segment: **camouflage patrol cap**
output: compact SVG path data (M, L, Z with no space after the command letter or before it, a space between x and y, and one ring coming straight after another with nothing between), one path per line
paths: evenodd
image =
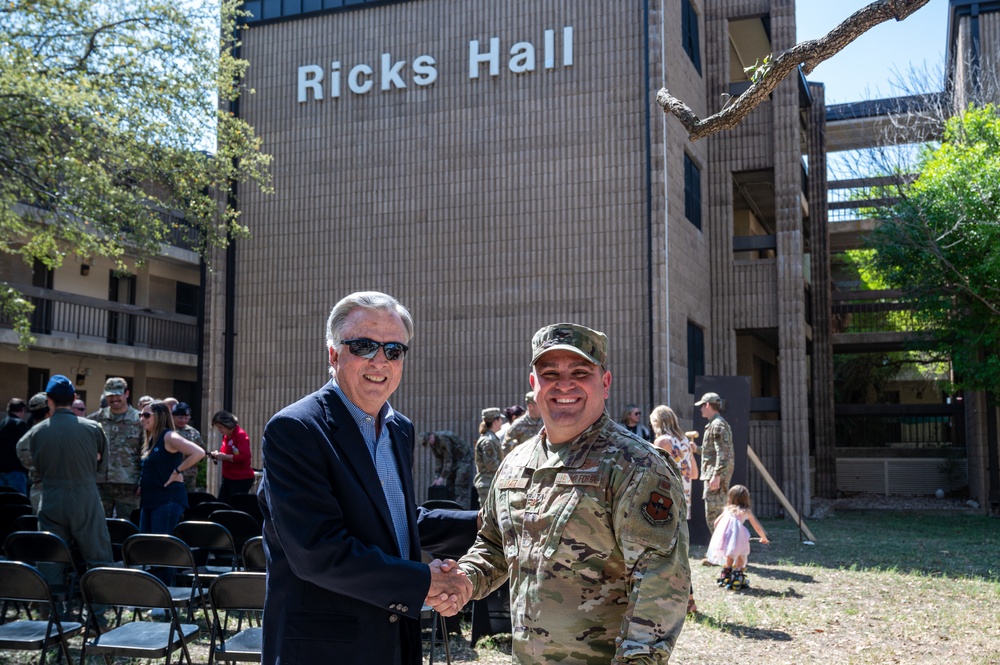
M481 414L484 421L489 420L494 420L502 417L502 413L500 409L496 407L491 407L482 410Z
M113 377L106 380L102 397L109 395L123 395L128 389L127 381L123 378L117 377Z
M721 406L722 400L718 393L712 392L708 392L703 395L700 400L695 403L695 406L701 406L705 404L711 404L717 406Z
M568 323L560 323L541 328L533 337L532 342L533 355L530 363L533 367L544 353L553 350L566 350L576 353L591 362L606 369L608 342L606 335L600 332L580 325Z
M38 392L29 399L28 406L29 411L35 411L48 407L47 396L45 392Z
M535 395L534 391L528 391L525 395L525 402L529 404L531 403L535 403Z

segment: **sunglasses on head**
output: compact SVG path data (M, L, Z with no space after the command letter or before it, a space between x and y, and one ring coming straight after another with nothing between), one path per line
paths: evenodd
M365 338L354 338L356 339L343 340L341 344L347 345L351 354L360 357L367 359L371 359L375 357L380 347L383 349L385 357L391 361L402 359L408 350L408 346L399 342L379 342Z

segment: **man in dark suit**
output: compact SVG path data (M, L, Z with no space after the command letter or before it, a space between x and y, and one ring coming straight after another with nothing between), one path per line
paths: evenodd
M359 292L342 299L332 310L326 326L331 382L271 417L263 436L264 475L258 495L264 516L264 544L268 560L262 662L266 664L349 663L417 665L422 660L418 614L424 601L451 615L468 600L467 582L453 561L422 563L411 472L414 429L411 422L387 403L399 384L413 325L408 311L393 298L378 292ZM471 544L475 521L458 519L451 538ZM432 551L457 551L453 543L436 543Z

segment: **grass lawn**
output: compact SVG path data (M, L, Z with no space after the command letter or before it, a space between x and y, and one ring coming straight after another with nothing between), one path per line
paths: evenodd
M765 547L754 541L748 572L751 588L740 592L723 590L714 583L720 569L699 565L703 548L692 549L692 571L699 614L689 617L670 662L682 664L799 664L954 663L963 665L1000 664L1000 520L970 515L910 514L885 511L839 512L824 519L808 522L817 540L815 547L801 544L796 526L788 521L764 520L772 544ZM510 663L509 634L483 639L474 649L468 645L469 625L464 625L463 636L451 639L453 663ZM207 663L207 631L191 648L195 663ZM0 653L0 663L27 663L38 662L25 654ZM443 650L439 647L434 662L444 663ZM78 659L79 637L70 652Z
M699 565L704 547L692 549L692 572L699 615L689 616L670 662L679 664L812 663L860 664L905 663L955 663L965 665L1000 663L1000 519L966 515L908 514L883 511L840 512L808 524L817 539L816 546L801 545L796 525L784 520L764 520L772 544L765 547L754 541L748 572L751 588L742 592L725 591L714 584L720 568ZM458 662L509 663L508 645L498 638L495 648L481 643L473 653L461 648Z

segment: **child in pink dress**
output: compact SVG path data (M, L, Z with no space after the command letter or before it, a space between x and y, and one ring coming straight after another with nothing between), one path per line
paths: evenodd
M745 574L745 568L750 550L750 534L744 523L748 519L760 536L761 544L769 544L766 532L752 512L749 490L744 485L735 485L729 489L727 496L727 505L715 523L712 537L707 552L707 557L710 562L724 567L718 581L719 586L723 586L729 589L739 589L748 587Z

